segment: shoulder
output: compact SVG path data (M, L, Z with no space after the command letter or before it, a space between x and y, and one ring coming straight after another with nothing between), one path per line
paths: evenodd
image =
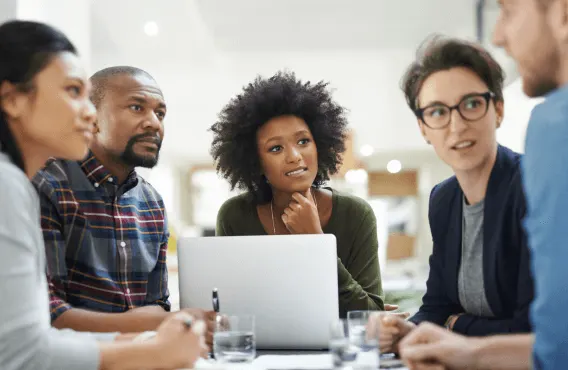
M374 217L373 209L368 202L361 198L354 195L349 194L345 193L332 189L332 200L334 207L337 207L336 211L340 212L349 216L350 217L362 217L369 216Z
M218 213L217 220L225 220L232 219L236 217L241 217L245 213L245 209L252 206L253 204L252 198L249 193L244 193L233 197L224 202L220 208Z
M433 205L437 205L441 203L446 203L450 201L460 189L456 176L453 176L439 183L433 187L430 196L430 208Z
M68 174L70 161L60 160L52 158L46 162L45 166L32 178L32 183L38 191L50 194L55 189L62 187L63 184L68 184L69 180L69 176Z
M19 168L10 162L1 160L0 163L0 204L2 204L2 212L0 212L0 217L7 217L13 220L17 214L22 214L22 212L29 212L29 217L32 217L38 209L37 200L37 195L24 172ZM0 222L4 226L7 222ZM0 153L0 156L6 156Z
M162 204L163 203L163 199L159 192L146 180L141 176L137 173L138 185L140 188L149 198L157 202Z

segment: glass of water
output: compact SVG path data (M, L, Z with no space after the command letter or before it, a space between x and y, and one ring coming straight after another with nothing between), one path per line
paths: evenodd
M329 351L331 355L334 369L350 369L355 362L358 353L358 349L352 345L349 339L347 320L340 319L332 322L330 328L330 334Z
M213 350L216 360L222 363L250 363L256 358L255 327L255 320L253 315L219 315L216 324L216 328L213 340Z
M363 369L364 368L371 368L376 369L379 365L379 358L380 354L378 346L378 337L379 339L378 332L369 330L369 318L373 315L378 313L375 311L350 311L347 315L347 323L350 343L358 349L357 361L356 362L355 367Z

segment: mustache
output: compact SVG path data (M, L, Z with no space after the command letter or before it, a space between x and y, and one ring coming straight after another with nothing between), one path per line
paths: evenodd
M141 134L130 137L129 144L134 144L135 142L142 141L147 141L151 142L155 144L159 147L161 147L162 142L162 138L158 135L148 134Z

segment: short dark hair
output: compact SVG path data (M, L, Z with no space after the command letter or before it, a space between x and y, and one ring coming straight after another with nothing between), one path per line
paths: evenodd
M67 52L77 54L76 48L63 33L43 23L16 20L7 22L0 25L0 85L5 81L15 85L21 91L29 91L33 89L33 79L40 72L60 53ZM6 114L0 108L0 150L8 155L13 163L25 172L25 168L21 152L8 125Z
M272 197L271 189L261 174L261 166L257 148L256 134L258 129L272 118L289 115L301 118L306 122L313 136L318 152L318 172L313 185L317 187L322 185L328 180L330 175L337 172L342 162L341 154L345 151L345 140L347 133L347 121L344 108L333 101L327 83L322 81L315 84L297 79L294 73L281 71L269 78L257 77L254 81L243 88L243 92L232 99L221 111L217 122L210 128L214 136L210 153L216 162L217 172L230 183L232 189L237 188L248 191L257 203L269 202Z
M475 43L463 40L435 35L427 38L423 44L418 49L415 60L408 68L402 79L401 84L407 103L414 113L419 108L417 99L424 82L429 76L436 72L457 67L464 67L469 69L485 82L490 91L494 93L496 101L503 101L503 94L504 72L500 66L487 50Z
M90 79L92 87L90 98L94 105L98 108L106 93L110 81L115 77L123 75L134 76L143 75L153 80L155 79L147 72L139 68L128 66L113 66L101 70L92 75Z

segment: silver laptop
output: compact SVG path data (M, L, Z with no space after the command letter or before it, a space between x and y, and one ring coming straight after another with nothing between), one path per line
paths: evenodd
M181 308L195 307L212 309L212 288L218 288L220 312L224 314L254 314L256 322L256 343L258 349L326 349L329 343L330 322L339 318L336 240L334 235L283 235L279 236L256 236L181 238L178 242L178 256L180 303Z

